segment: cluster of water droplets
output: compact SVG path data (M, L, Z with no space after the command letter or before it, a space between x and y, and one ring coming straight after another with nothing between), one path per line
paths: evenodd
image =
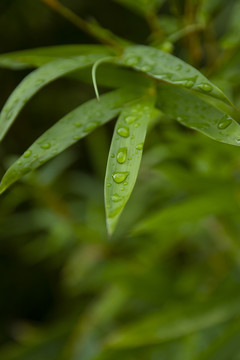
M130 137L132 141L135 137L134 135L130 135L130 131L129 127L139 128L140 124L137 120L142 115L144 110L149 110L149 107L142 108L142 105L138 104L132 111L131 113L124 117L125 124L122 123L117 130L117 134L121 137L126 139ZM132 161L132 155L128 154L128 150L126 146L121 146L118 150L116 154L112 153L111 158L116 158L117 163L121 165L126 163L127 160ZM112 178L116 184L123 185L120 187L120 191L124 191L124 186L128 185L127 179L129 175L129 171L117 171L112 174ZM114 193L111 197L113 202L120 202L123 198L120 194ZM140 143L135 146L137 152L142 151L143 147L143 143ZM107 187L112 186L108 182Z
M204 93L208 93L212 91L213 87L207 80L197 83L197 78L199 77L193 69L192 67L180 62L176 64L174 60L172 67L171 65L171 61L168 61L168 58L164 58L164 55L168 56L168 54L163 55L157 50L152 49L147 55L149 56L140 56L136 54L128 54L125 60L125 64L128 66L132 66L141 71L148 73L154 77L160 80L167 81L180 85L188 89L194 88L201 91ZM181 78L185 71L187 77ZM190 73L192 73L192 77L189 77ZM162 65L158 68L158 64ZM163 66L164 67L164 71L162 71ZM155 59L154 63L152 59ZM166 63L166 66L163 65ZM163 57L163 59L160 58Z

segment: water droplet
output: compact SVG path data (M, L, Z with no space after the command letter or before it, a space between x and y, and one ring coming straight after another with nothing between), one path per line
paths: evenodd
M240 143L240 138L236 139L235 140L239 145Z
M218 125L218 129L223 130L227 128L232 123L232 119L228 116L224 116L219 122Z
M113 152L111 155L111 158L114 158L115 156L115 154Z
M213 89L211 85L207 83L201 83L203 84L199 84L198 87L199 88L204 91L207 92L213 91L211 90Z
M48 149L52 146L51 145L50 143L43 143L45 144L41 145L41 148L44 149Z
M182 65L180 64L178 64L175 68L176 72L177 71L182 69Z
M126 161L127 153L127 148L120 148L117 154L117 159L118 163L122 164Z
M133 125L135 126L133 127L137 128L141 125L138 123L137 123Z
M133 135L132 134L131 139L134 139L136 137Z
M126 179L129 174L129 172L115 172L112 176L114 181L117 183L121 183Z
M152 66L150 65L146 65L148 64L141 66L140 69L141 70L144 72L148 72L148 71L152 70Z
M139 63L140 59L139 57L131 57L127 59L125 60L127 61L125 61L127 65L132 66L137 65Z
M89 132L94 130L100 123L98 122L92 122L94 123L90 123L85 129L84 127L84 132Z
M131 124L135 121L136 121L137 118L134 116L127 116L125 119L125 120L127 124Z
M111 183L107 183L107 187L111 187L113 185Z
M142 150L143 148L143 143L141 143L137 145L136 148L138 150Z
M127 184L128 186L128 182L126 181L122 184L126 186Z
M184 87L187 88L192 88L194 84L195 83L191 80L186 80L188 81L184 82Z
M18 161L17 163L20 167L22 165L22 161Z
M23 156L26 158L31 157L29 156L33 153L32 152L31 150L27 150L24 154Z
M112 201L117 202L121 201L122 199L122 197L116 193L111 196L112 200Z
M78 122L76 122L73 124L77 127L81 127L82 125L82 123Z
M6 110L7 114L6 115L6 119L8 120L12 117L13 113L13 111L11 108L10 110Z
M128 160L132 160L132 159L131 155L129 158L128 156Z
M129 128L127 127L122 127L118 129L117 132L120 136L125 137L127 137L125 138L129 137Z
M176 120L180 122L184 119L183 118L179 116L175 119L178 119Z

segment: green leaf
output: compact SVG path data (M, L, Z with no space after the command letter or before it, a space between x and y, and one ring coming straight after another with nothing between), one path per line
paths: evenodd
M12 184L24 175L37 168L44 163L55 156L74 143L90 133L95 129L118 115L122 107L125 103L139 97L139 91L124 88L101 96L101 101L99 102L95 99L89 101L83 104L65 116L38 138L14 164L9 168L4 176L0 185L0 194L4 191Z
M120 215L124 208L130 196L135 184L139 169L141 160L143 147L145 139L148 123L153 113L155 96L147 96L128 105L122 112L116 124L109 153L105 181L105 201L107 224L108 232L111 236L114 230Z
M108 346L119 348L126 348L150 345L156 344L176 339L183 336L189 335L195 332L212 327L225 322L233 318L239 314L240 306L239 298L234 298L219 301L212 299L211 302L201 302L198 304L175 304L172 306L166 307L160 311L149 315L143 319L138 321L119 331L108 339Z
M158 87L158 97L157 106L165 113L178 120L182 124L188 127L196 130L215 140L225 143L240 146L240 126L233 118L202 100L191 93L180 88L167 85L162 85Z
M23 80L10 96L3 108L0 117L0 140L2 140L4 136L27 101L43 87L52 81L62 76L80 68L83 68L91 65L99 59L105 56L100 54L90 54L92 55L74 57L67 59L58 59L52 62L46 64L31 73L26 77Z
M217 99L216 106L218 106L218 101L222 102L234 111L237 111L231 102L218 87L209 81L206 77L193 67L180 59L170 54L148 46L137 45L135 46L131 46L126 48L121 58L116 60L120 65L128 66L145 73L157 80L180 86L200 94L206 97L206 99L211 98Z
M224 330L223 329L217 338L209 344L205 351L201 352L200 356L197 356L195 360L218 360L235 359L234 355L238 353L239 349L240 333L240 320L238 315L236 320L232 321Z
M162 244L165 244L165 239L169 239L173 238L173 235L178 233L183 223L193 223L210 215L219 215L239 212L239 205L237 201L235 189L231 188L230 189L227 183L226 187L216 185L217 189L212 190L211 192L201 193L201 195L192 196L182 201L175 203L148 216L136 225L134 232L135 234L154 233L158 236L160 228L163 236L162 240Z
M60 46L46 47L30 49L31 50L25 50L3 54L0 55L0 67L10 69L17 70L34 67L38 67L43 65L58 58L66 58L76 56L94 54L101 54L110 55L114 53L111 50L105 46L97 45L62 45Z

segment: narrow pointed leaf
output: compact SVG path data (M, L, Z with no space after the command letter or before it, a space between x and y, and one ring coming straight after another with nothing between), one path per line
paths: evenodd
M157 106L165 113L177 119L180 123L188 127L196 130L215 140L232 145L240 146L240 126L233 118L197 97L191 93L182 89L167 85L161 85L158 89L158 95Z
M239 296L238 298L233 298L221 300L214 299L209 302L204 302L197 304L181 304L173 306L165 307L165 309L147 316L143 319L131 324L110 337L108 343L109 347L124 348L152 345L176 339L180 337L189 335L195 332L212 327L232 319L239 314L240 308Z
M143 146L145 139L148 123L153 112L154 100L154 96L150 97L146 97L134 102L124 109L117 121L115 128L109 153L105 181L105 200L107 224L108 231L111 236L114 230L120 215L124 208L130 196L135 184L139 169L142 155Z
M193 223L214 214L216 216L226 214L232 214L239 211L239 205L236 198L236 192L234 188L229 188L228 183L225 187L216 185L216 189L213 191L194 196L189 199L184 200L160 210L148 216L136 225L133 231L134 234L139 234L154 233L158 234L159 228L161 229L161 233L164 239L167 238L173 238L173 234L177 234L183 223Z
M65 116L38 138L14 164L9 168L4 176L0 185L0 193L6 190L10 185L29 172L37 168L44 163L91 132L95 129L118 115L122 107L125 103L138 97L140 93L134 90L124 88L101 96L101 101L99 102L95 99L89 101L83 104Z
M16 70L34 67L38 67L43 65L58 58L66 58L76 56L94 54L101 54L110 55L114 53L107 47L99 45L59 45L61 46L46 47L30 49L31 50L25 50L3 54L0 54L0 67L5 68Z
M212 97L226 104L235 111L237 111L229 99L225 96L223 92L196 69L175 56L160 50L147 46L137 45L135 46L127 47L124 52L121 58L116 61L121 65L128 66L145 73L157 80L163 81L170 84L181 86L206 96L206 98Z
M92 65L94 62L104 56L100 54L91 54L93 55L74 57L67 59L59 59L44 65L31 73L26 77L23 80L10 96L3 108L0 117L0 140L2 140L4 136L27 101L43 87L52 81L73 71L82 68Z

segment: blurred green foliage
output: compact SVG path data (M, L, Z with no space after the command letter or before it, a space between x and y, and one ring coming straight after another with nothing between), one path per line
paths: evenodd
M98 129L86 138L23 179L1 197L0 206L0 342L0 359L7 360L126 360L166 360L240 360L240 267L240 159L239 148L214 141L177 123L170 115L161 115L151 124L145 146L145 151L136 187L112 239L106 237L103 200L103 180L113 129L112 123ZM198 68L226 93L235 104L240 106L240 82L239 1L208 0L158 1L65 0L61 2L85 19L93 19L119 36L138 43L148 43L172 53ZM1 1L0 9L1 53L41 46L95 42L92 38L80 31L39 1L23 0ZM79 83L77 79L63 78L37 94L24 110L1 145L1 174L42 132L75 107L94 96L92 85ZM0 69L1 84L0 101L2 105L20 80L28 73L27 69L16 72Z

